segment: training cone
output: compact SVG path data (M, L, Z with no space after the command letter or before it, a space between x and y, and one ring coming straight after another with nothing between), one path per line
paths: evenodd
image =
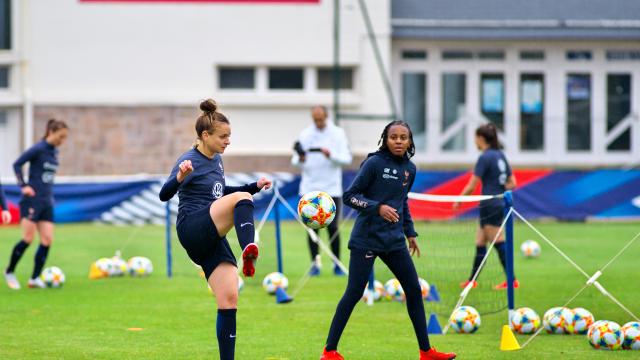
M427 331L429 335L437 335L442 334L442 329L437 319L437 318L436 314L432 312L430 315L427 327Z
M432 284L429 291L429 294L425 300L431 302L440 302L440 297L437 288L434 284Z
M500 351L507 351L518 350L521 348L515 336L508 325L504 325L502 328L502 331L500 343Z
M276 301L278 304L282 304L291 302L294 299L290 297L289 296L283 288L279 287L278 287L275 294L276 296Z

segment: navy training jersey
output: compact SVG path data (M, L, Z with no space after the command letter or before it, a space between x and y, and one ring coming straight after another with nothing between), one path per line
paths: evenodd
M495 149L486 149L477 160L474 170L474 174L480 178L482 183L482 195L495 195L504 193L507 179L513 174L505 156L502 151Z
M59 164L57 158L58 151L55 147L44 140L41 140L26 151L14 162L13 166L19 186L29 185L35 190L35 200L44 202L53 205L53 194L52 187L57 169ZM24 180L22 168L28 161L29 165L29 175L28 182Z
M221 155L217 154L211 159L196 149L192 148L179 157L168 178L161 190L159 196L162 201L167 201L173 197L177 191L179 200L177 223L180 223L185 216L194 211L210 206L211 203L224 195L238 191L244 191L254 194L259 191L256 183L238 187L230 187L225 185L224 170ZM186 160L190 160L194 171L186 177L181 184L177 182L176 176L179 170L180 163Z

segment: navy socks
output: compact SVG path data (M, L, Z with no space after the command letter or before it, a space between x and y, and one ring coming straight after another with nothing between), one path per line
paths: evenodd
M237 309L219 309L217 314L216 329L220 355L220 360L233 360L234 358L236 334L236 315Z
M34 279L38 277L41 273L47 258L49 250L49 248L51 247L40 244L40 245L37 250L34 259L35 263L33 271L31 278Z
M255 235L254 222L253 214L254 210L254 205L252 200L244 199L237 203L234 209L234 223L238 239L238 240L243 251L249 243L253 243Z
M472 271L470 275L469 280L472 280L480 265L487 252L487 250L486 246L476 246L476 254L474 259Z
M11 252L10 262L7 268L6 269L6 273L13 273L18 262L22 256L29 245L29 243L27 243L23 240L21 239L14 247L12 253Z

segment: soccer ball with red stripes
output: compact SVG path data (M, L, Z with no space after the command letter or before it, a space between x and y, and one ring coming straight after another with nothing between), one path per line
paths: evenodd
M303 223L310 228L314 229L318 229L326 227L334 220L336 213L336 206L331 196L324 192L320 191L313 191L303 195L299 201L298 206L298 215Z
M612 321L608 321L597 321L589 328L588 335L588 339L591 346L597 349L616 350L622 346L623 338L622 330L618 324Z
M562 334L567 333L565 327L566 319L572 318L573 314L572 310L568 308L564 307L555 307L550 309L544 314L543 319L543 325L547 333L554 334Z
M621 328L623 335L623 342L622 346L624 349L635 350L640 350L640 322L628 322Z
M41 274L41 278L48 288L59 288L64 284L65 280L65 276L61 269L55 266L45 268Z
M535 332L540 326L540 318L538 314L532 309L527 307L516 309L510 320L510 327L515 331L520 334L531 334Z
M476 309L470 306L462 306L456 309L450 318L449 323L454 330L459 333L465 333L470 334L476 332L479 328L481 324L481 319L480 315Z
M594 323L595 319L591 312L581 307L571 310L570 314L567 312L563 313L570 317L564 318L564 328L567 333L572 334L586 334L590 326Z

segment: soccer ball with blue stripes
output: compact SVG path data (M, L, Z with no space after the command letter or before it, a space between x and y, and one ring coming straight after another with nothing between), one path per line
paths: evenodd
M304 224L310 228L314 229L318 229L326 227L334 220L336 213L336 206L331 196L324 192L320 191L313 191L303 195L299 201L298 206L298 213L299 217Z
M579 307L571 310L569 317L564 319L564 328L567 333L572 334L586 334L589 328L595 321L593 314L587 310ZM568 317L569 313L564 312Z
M264 279L262 283L263 288L270 294L275 294L278 288L282 288L286 290L288 286L288 279L282 273L278 272L272 272L267 275Z
M61 269L55 266L51 266L53 267L48 267L43 270L40 277L47 287L52 288L59 288L64 284L65 280L65 276Z
M127 264L129 270L129 274L134 277L140 277L149 276L153 271L153 266L151 260L145 257L137 256L130 258Z
M640 350L640 322L628 322L621 328L623 335L623 341L622 348L630 350Z
M617 350L622 346L623 338L622 331L618 323L604 320L595 322L589 329L587 335L590 345L596 349Z
M552 334L563 334L568 332L565 329L565 324L567 320L573 318L573 313L571 309L564 307L555 307L550 309L544 314L543 319L543 325L547 333Z
M394 278L387 281L384 286L385 290L386 298L390 300L401 302L405 300L405 294L403 289L400 283L397 279Z
M539 315L532 309L527 307L523 307L515 310L509 322L511 329L515 331L520 334L531 334L535 332L540 326L541 321Z
M470 306L462 306L454 311L449 320L450 326L458 333L465 333L469 334L473 333L477 331L481 325L481 319L480 315L476 309Z

